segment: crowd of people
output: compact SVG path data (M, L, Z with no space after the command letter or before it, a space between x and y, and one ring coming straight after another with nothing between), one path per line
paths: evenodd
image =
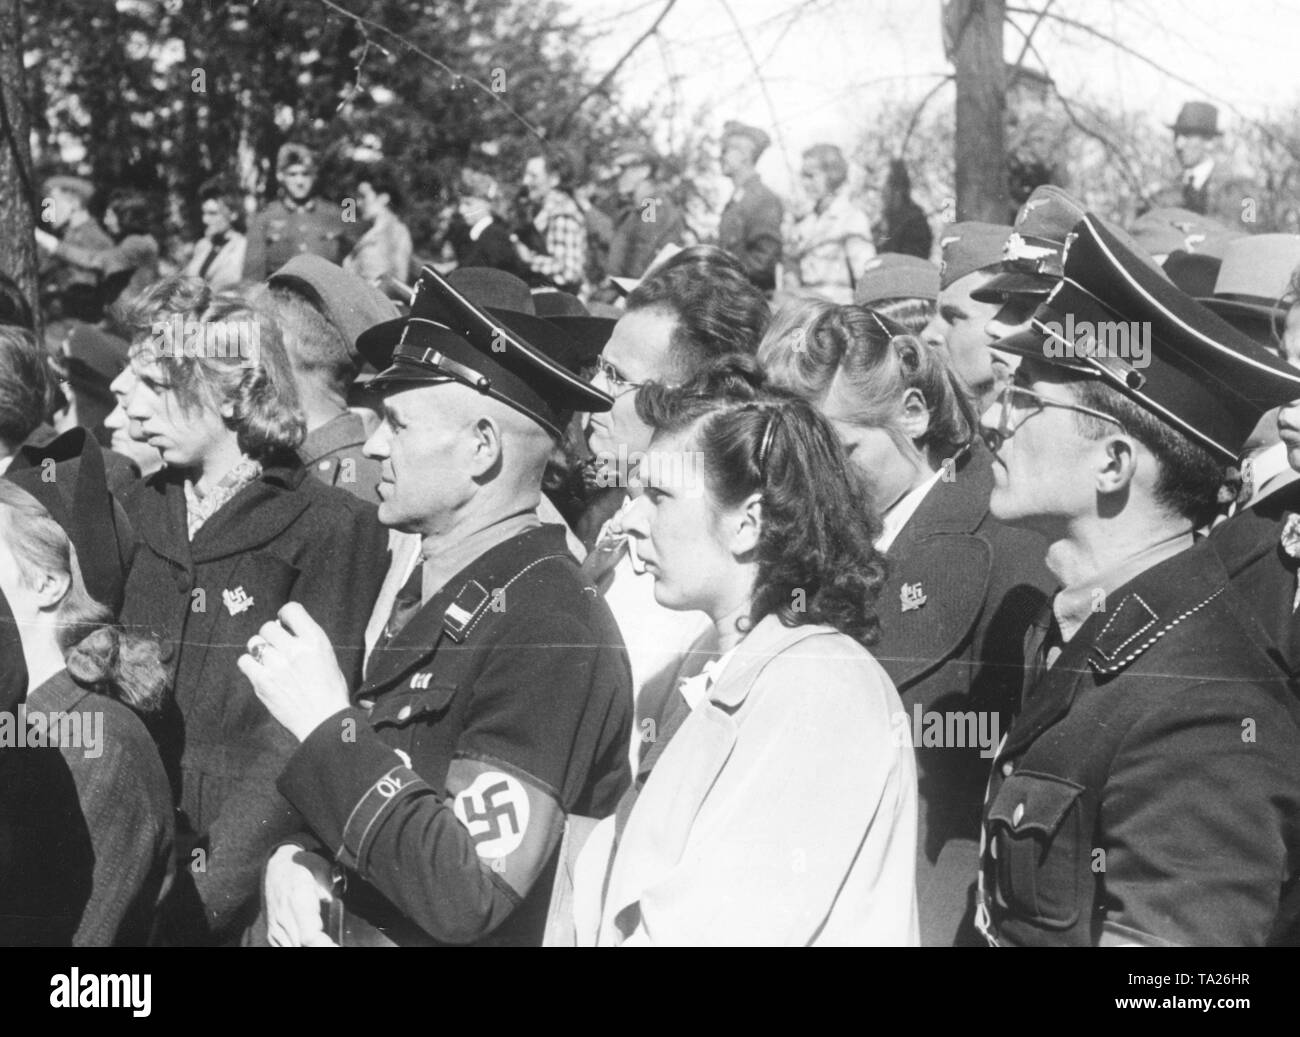
M399 178L381 164L357 175L357 222L317 194L313 153L292 143L278 153L279 196L240 229L241 201L216 180L199 193L205 236L184 269L164 274L137 197L115 194L99 227L93 185L73 175L50 179L50 229L40 228L46 332L13 281L0 280L0 937L8 945L1262 945L1300 942L1300 656L1294 635L1300 553L1300 236L1257 234L1207 215L1209 106L1192 104L1173 127L1188 169L1178 199L1123 226L1051 184L1036 188L1009 223L944 222L936 240L896 162L879 224L853 205L843 153L820 144L802 156L807 213L792 221L755 169L769 138L760 128L727 123L720 164L735 186L712 242L695 242L663 186L660 156L630 144L612 162L621 208L608 221L603 272L591 276L593 221L562 148L530 157L521 171L527 224L509 217L499 182L478 169L460 173L444 255L415 259Z

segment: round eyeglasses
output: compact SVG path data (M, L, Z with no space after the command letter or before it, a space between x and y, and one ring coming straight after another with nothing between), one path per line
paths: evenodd
M1127 435L1127 429L1118 418L1095 409L1050 398L1013 384L1007 384L1000 390L993 405L998 411L996 426L980 425L980 435L991 451L995 452L1030 418L1048 407L1075 411L1116 425Z

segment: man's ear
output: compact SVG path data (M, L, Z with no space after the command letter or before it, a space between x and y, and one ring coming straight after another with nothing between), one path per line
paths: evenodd
M1125 492L1129 488L1137 474L1139 459L1139 446L1132 437L1122 434L1114 434L1096 442L1095 456L1100 460L1095 472L1095 485L1098 493L1109 495Z
M491 417L484 416L477 419L471 427L470 434L473 438L472 456L469 474L471 478L479 479L486 476L498 467L502 453L502 430Z
M902 429L907 437L915 442L929 431L931 419L930 410L923 395L919 389L913 387L906 390L902 400Z
M762 530L762 501L761 494L754 492L734 511L728 521L730 537L729 550L737 557L749 554L757 547Z

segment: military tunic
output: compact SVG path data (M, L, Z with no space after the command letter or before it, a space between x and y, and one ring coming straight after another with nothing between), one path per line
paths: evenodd
M606 816L630 783L626 755L632 708L629 666L614 619L566 550L562 527L545 525L526 530L485 551L435 593L389 643L375 648L353 705L318 726L294 753L278 784L312 829L294 841L335 861L338 894L328 935L343 943L449 943L540 944L558 847L567 815Z
M1255 945L1286 940L1295 915L1295 881L1300 852L1300 731L1285 676L1268 656L1212 547L1203 542L1147 569L1110 596L1106 609L1092 614L1029 691L994 762L984 813L980 926L1001 945Z
M243 273L244 281L262 281L298 254L312 253L339 264L352 247L347 238L348 225L343 222L341 206L314 196L300 206L284 198L273 201L249 223ZM354 235L361 236L358 228Z

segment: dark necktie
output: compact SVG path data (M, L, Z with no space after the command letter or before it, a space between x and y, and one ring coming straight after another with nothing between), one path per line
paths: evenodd
M391 612L376 646L376 650L385 648L397 635L420 609L422 604L423 563L416 565L407 581L400 589L395 597Z
M226 243L227 239L225 234L216 236L211 239L211 247L209 252L198 272L199 278L205 278L209 270L219 253Z
M1025 681L1022 692L1022 701L1028 698L1039 684L1054 658L1052 653L1061 649L1064 643L1061 631L1050 600L1034 623L1026 643L1025 658Z

